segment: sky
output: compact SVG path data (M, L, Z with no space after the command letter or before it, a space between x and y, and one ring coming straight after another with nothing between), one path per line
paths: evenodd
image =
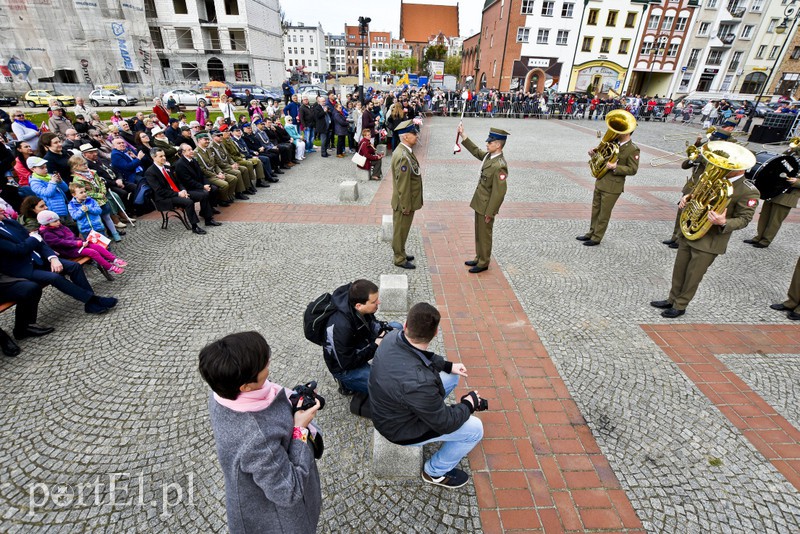
M284 0L280 3L286 19L293 24L301 22L308 26L315 26L319 21L325 33L340 34L344 32L344 24L357 25L359 16L371 17L370 29L377 31L390 31L394 38L399 38L400 12L400 0ZM484 0L421 0L406 3L418 3L448 5L459 4L459 29L462 37L468 37L478 32L480 27L481 15Z

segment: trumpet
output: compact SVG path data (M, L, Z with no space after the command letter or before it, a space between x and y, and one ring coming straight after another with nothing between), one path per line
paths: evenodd
M679 140L684 139L694 139L698 137L702 137L704 134L707 138L716 131L716 127L710 127L703 133L686 133L680 134L666 135L663 137L665 141Z
M650 165L653 167L658 167L673 163L677 163L685 159L688 159L694 162L699 156L699 152L696 146L686 141L686 147L684 152L679 151L663 156L655 158L650 161Z
M791 138L787 141L785 140L777 142L768 143L764 143L761 145L764 149L769 151L771 147L780 146L786 145L788 141L788 150L793 151L800 146L800 137L795 136Z

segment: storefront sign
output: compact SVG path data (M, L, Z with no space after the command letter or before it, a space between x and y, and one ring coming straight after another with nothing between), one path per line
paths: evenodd
M550 66L550 60L545 58L529 58L527 65L530 68L546 68Z

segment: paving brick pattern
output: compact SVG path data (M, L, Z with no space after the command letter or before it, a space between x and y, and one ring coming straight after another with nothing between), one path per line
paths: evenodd
M59 329L43 339L23 342L23 356L0 359L2 413L0 429L0 530L7 532L143 531L164 532L224 532L224 493L207 418L207 389L196 373L196 353L205 343L233 330L255 329L264 333L275 350L271 378L288 386L314 378L330 402L318 418L329 450L320 462L324 504L319 532L795 532L799 530L797 399L799 341L796 326L767 306L783 299L796 258L799 214L792 212L772 247L762 251L741 245L749 230L736 233L727 254L716 261L685 317L673 323L662 320L646 302L666 295L674 253L659 243L670 233L684 173L675 167L648 168L648 159L684 145L661 139L667 131L689 131L681 126L644 123L635 135L643 150L641 175L629 180L602 245L589 250L572 239L587 229L593 181L586 169L586 153L601 122L467 119L464 125L480 141L490 123L513 132L506 153L511 165L508 195L497 223L492 269L478 276L468 275L462 262L473 254L471 198L480 164L467 153L451 155L456 119L433 119L426 124L420 148L426 195L410 236L409 251L417 256L418 269L409 273L410 301L430 301L443 312L442 333L433 348L466 364L471 374L455 395L477 388L490 402L491 410L481 414L487 436L462 465L474 478L459 491L439 490L412 479L398 484L373 481L368 471L372 425L351 415L322 362L320 350L303 339L299 318L308 300L351 279L394 273L389 245L380 241L380 216L389 212L390 183L364 183L358 203L338 204L337 182L356 176L349 158L321 160L315 155L281 177L281 182L226 210L207 237L192 236L176 226L162 232L154 217L146 217L119 248L132 267L112 285L89 274L99 293L119 296L120 307L104 317L86 317L74 302L48 288L39 319ZM111 473L121 473L114 492L108 484ZM0 326L8 330L12 316L4 314ZM85 503L75 501L79 483Z

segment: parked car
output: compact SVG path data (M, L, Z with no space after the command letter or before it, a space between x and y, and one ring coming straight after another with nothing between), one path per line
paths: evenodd
M117 90L99 89L91 92L89 95L90 104L95 107L103 105L124 106L128 106L136 104L139 100L137 98L128 96L122 92Z
M270 99L274 101L280 101L282 97L280 94L269 91L260 86L254 85L236 85L231 87L231 91L233 95L234 104L238 106L247 105L249 104L249 100L255 99L261 102L265 102ZM248 89L250 93L249 98L246 92Z
M318 96L327 96L327 91L323 87L316 85L302 85L298 87L296 92L299 98L304 96L308 97L310 101L314 99Z
M32 90L25 93L22 99L28 107L47 106L51 99L57 99L61 106L75 106L75 97L71 95L65 95L57 91L47 90Z
M166 105L167 100L172 96L179 105L191 105L196 106L202 101L207 102L207 98L204 92L192 89L176 89L163 94L162 99L163 103Z
M18 105L18 98L14 96L8 96L0 95L0 107L10 107Z

